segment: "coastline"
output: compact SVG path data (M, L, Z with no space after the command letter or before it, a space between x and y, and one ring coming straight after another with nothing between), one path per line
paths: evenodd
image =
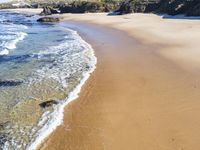
M56 46L49 47L46 53L51 53L51 50L58 55L62 49L63 50L62 55L55 60L59 61L61 57L61 59L66 61L60 61L61 67L59 65L56 65L57 73L61 74L62 76L57 75L63 80L57 85L60 86L66 87L64 93L69 94L67 97L67 102L65 101L66 95L62 97L57 97L61 102L57 103L57 105L52 105L54 111L42 111L43 106L39 105L42 104L39 102L35 104L36 106L42 114L35 122L36 126L31 126L32 125L29 118L30 125L26 125L31 127L32 131L29 136L29 132L25 132L29 138L26 142L14 140L17 144L13 146L14 148L16 145L16 149L36 149L36 146L53 131L56 127L62 123L63 119L63 110L65 105L76 98L82 86L87 79L90 75L90 73L94 71L96 62L96 58L93 51L92 47L81 38L76 31L73 31L67 28L67 30L59 25L58 24L58 28L54 27L53 30L58 29L55 31L62 34L58 36L63 40L55 44ZM73 70L76 70L77 74L80 69L80 75L77 80L78 82L73 85L64 79L67 75L68 80L72 75L74 81L76 77L70 71L70 67L68 70L67 67L73 65ZM19 18L23 21L23 18L32 17L31 16L17 15L14 13L8 13L6 10L5 14L10 14L14 16L20 16ZM72 62L65 66L68 57L64 57L68 50L70 51L67 55L72 56L69 58L74 60ZM12 149L12 144L7 141L3 149ZM53 35L51 33L51 28L47 31L49 36L55 36L56 35L53 31ZM32 30L33 26L31 26L30 30L24 33L29 34ZM39 56L42 52L40 51L33 54ZM19 137L23 138L26 136L22 133ZM35 32L36 35L37 33L41 38L43 34ZM33 16L34 17L32 22L36 23L35 22L36 16ZM48 43L48 39L47 38L43 44ZM78 62L77 68L73 62ZM86 65L81 68L83 61ZM54 46L54 41L49 42ZM70 42L71 43L67 42L67 39L71 39ZM48 87L52 87L52 85L48 83ZM23 112L24 111L23 106L20 110ZM26 22L21 21L22 24L26 24ZM50 98L46 97L45 100L46 101ZM40 83L42 81L37 78L37 79ZM46 88L44 88L37 88L42 90ZM33 112L30 117L34 116ZM31 37L32 32L29 36L30 39ZM41 49L44 49L48 46L43 46L45 47ZM29 50L31 54L31 46ZM30 105L34 107L34 103ZM26 122L25 118L22 122ZM35 13L30 12L31 15ZM78 56L81 54L82 58ZM72 53L76 50L75 54ZM37 112L36 108L33 109ZM44 68L40 68L40 72L41 70ZM51 72L51 75L55 73ZM36 91L33 88L32 91ZM15 138L15 135L11 136ZM14 22L15 19L11 20ZM63 68L59 70L58 68ZM37 95L42 95L41 93ZM23 118L22 116L18 118ZM45 50L42 51L45 53ZM28 108L31 110L31 107ZM27 69L24 71L28 71ZM39 28L36 29L39 30ZM25 43L26 46L26 40ZM27 48L24 49L27 50ZM53 70L53 68L50 69ZM69 74L71 73L71 76ZM45 77L48 78L48 76ZM70 93L67 92L70 91ZM34 37L33 40L34 42Z
M83 87L79 98L65 107L64 124L58 127L48 139L43 143L39 149L46 149L50 150L59 149L96 149L94 150L103 149L147 149L151 150L158 149L186 149L197 150L199 147L198 141L200 140L199 133L199 129L200 119L197 117L200 112L198 99L200 98L199 89L199 82L198 39L199 20L180 20L171 20L161 22L162 18L154 15L146 16L142 14L121 16L111 21L105 18L105 14L96 14L74 15L70 14L60 16L73 28L78 30L86 41L92 45L98 59L97 69ZM175 37L173 34L177 29L183 32L177 33ZM161 28L155 31L156 24ZM128 21L135 18L135 22ZM146 29L149 25L153 29ZM145 23L142 27L141 23Z

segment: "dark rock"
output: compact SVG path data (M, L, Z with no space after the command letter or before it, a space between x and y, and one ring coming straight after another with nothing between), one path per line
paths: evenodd
M31 6L33 8L40 8L40 4L38 3L32 3Z
M5 80L4 81L0 80L0 87L9 87L21 85L23 82L21 81Z
M186 11L186 15L189 16L200 16L200 0L194 0L189 2L188 3L187 5L188 9Z
M59 12L55 9L50 6L45 6L44 8L43 6L43 11L39 14L42 15L47 15L58 14Z
M141 12L139 13L148 12L165 13L171 15L176 15L183 14L189 16L200 16L200 0L125 0L121 5L119 9L114 12L118 12L116 13L120 14L134 13Z
M158 6L157 7L158 0L126 0L123 2L122 3L119 9L115 11L116 13L121 14L136 13L141 13L154 11L154 8L155 10Z
M50 101L46 101L39 104L40 107L43 108L51 107L52 106L58 104L58 102L54 100L48 100Z
M146 6L145 13L153 13L157 11L160 5L159 5L158 1L151 1L150 3L150 0Z
M24 16L26 17L31 17L35 16L31 14L27 14L27 15Z
M11 124L8 120L7 122L1 123L0 124L0 131L1 131L7 128L10 128Z
M160 0L159 5L160 5L158 10L157 11L157 12L162 13L166 13L170 15L177 15L182 14L190 16L200 16L200 0Z
M59 22L61 20L59 18L53 17L42 17L44 18L40 18L36 21L41 22Z
M7 141L11 141L10 140L7 134L1 133L0 134L0 149L4 146Z
M161 12L166 13L170 15L172 15L183 14L186 10L186 1L184 0L172 0L174 1L170 0L161 0L160 2L160 6L158 10L158 12Z

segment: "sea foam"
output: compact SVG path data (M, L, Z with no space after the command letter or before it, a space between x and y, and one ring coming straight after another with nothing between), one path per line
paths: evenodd
M18 25L10 23L8 24L0 24L0 26L1 30L0 28L1 33L0 38L0 55L8 55L10 51L11 50L15 49L18 42L23 40L27 35L28 34L20 30L24 30L28 28L27 27L23 25Z
M81 90L82 87L89 77L91 73L95 70L96 66L97 60L95 56L94 51L91 46L80 37L76 31L70 30L73 34L76 39L77 44L82 44L80 45L84 46L84 53L88 53L87 54L90 60L89 66L90 64L90 69L82 73L82 78L77 86L71 91L66 99L57 105L54 106L54 111L50 113L49 112L44 114L43 115L39 123L38 122L38 126L41 126L40 130L35 134L35 137L29 145L28 144L27 150L35 150L56 128L63 123L64 113L64 107L72 101L78 98L78 95ZM56 48L58 49L65 45L58 45L61 46ZM40 53L40 55L44 55L46 53L44 52L42 53ZM64 82L64 78L63 76L62 82ZM55 51L51 51L55 53L57 52ZM55 50L55 46L53 49Z

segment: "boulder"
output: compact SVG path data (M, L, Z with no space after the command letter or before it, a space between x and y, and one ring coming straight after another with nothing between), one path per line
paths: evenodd
M50 6L45 6L44 8L43 6L43 11L39 14L42 15L47 15L58 14L59 12L55 9Z
M61 20L59 18L53 17L44 17L40 18L36 21L41 22L59 22Z
M50 101L46 101L39 104L40 107L43 108L52 107L54 105L58 104L58 102L54 100L48 100Z

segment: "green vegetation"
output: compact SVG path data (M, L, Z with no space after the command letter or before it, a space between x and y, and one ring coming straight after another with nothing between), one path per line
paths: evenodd
M15 8L9 3L4 3L0 4L0 9L4 9Z
M62 13L77 13L94 12L107 12L116 10L119 6L120 3L117 1L112 0L90 1L85 1L77 0L79 1L74 1L70 3L64 5L60 7L61 14Z
M39 7L50 6L53 8L59 8L62 14L63 13L75 13L96 12L105 12L114 11L120 14L135 13L139 12L144 13L154 12L159 13L166 13L170 15L184 14L190 16L200 16L200 0L25 0L23 1L28 3L33 7ZM9 4L1 4L0 8L8 8L13 7Z

